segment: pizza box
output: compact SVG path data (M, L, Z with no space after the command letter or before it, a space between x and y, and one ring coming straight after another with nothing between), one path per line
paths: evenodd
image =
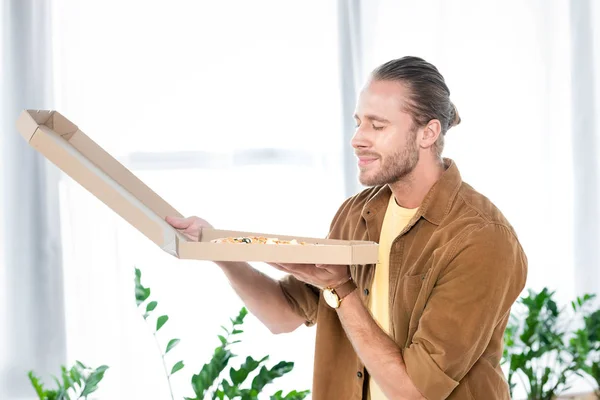
M30 145L167 253L181 259L221 261L249 261L264 262L334 264L343 265L376 263L378 258L378 246L375 242L323 239L212 229L204 229L200 241L191 241L165 221L166 216L182 217L182 215L120 163L80 130L77 126L57 111L49 110L24 110L18 118L17 129ZM303 245L281 244L211 243L214 238L260 236L285 240L294 239L308 243Z

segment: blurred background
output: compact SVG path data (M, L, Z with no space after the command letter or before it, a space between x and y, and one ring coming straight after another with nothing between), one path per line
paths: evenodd
M170 397L158 351L134 301L133 270L137 266L158 305L157 310L171 318L158 335L163 343L175 336L182 342L166 356L170 365L183 358L187 366L172 378L176 397L193 396L189 382L217 347L219 330L242 306L218 268L209 263L181 261L167 255L26 144L14 126L22 109L58 109L184 215L199 215L219 228L323 237L341 201L361 190L351 146L354 101L369 72L384 61L408 55L420 56L436 65L444 76L463 121L448 133L445 155L456 161L465 181L490 198L513 224L529 257L528 289L551 288L562 303L582 294L600 292L599 126L600 3L590 0L434 0L426 1L382 0L226 1L174 0L2 0L0 11L0 399L33 399L35 395L26 376L31 368L51 383L50 374L60 374L59 366L79 360L91 365L110 365L95 399L165 399ZM273 336L249 315L238 353L295 361L295 369L276 384L283 390L311 389L314 329L302 328L290 335ZM257 267L276 277L278 273L257 263Z

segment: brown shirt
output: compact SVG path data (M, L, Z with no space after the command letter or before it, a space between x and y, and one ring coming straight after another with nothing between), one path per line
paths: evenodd
M503 348L502 339L512 305L524 289L527 273L527 259L513 229L503 215L489 200L462 181L456 165L450 160L445 159L446 170L428 194L412 220L393 243L390 255L390 335L401 349L408 374L414 384L427 400L450 399L509 399L509 392L500 364ZM313 390L313 399L365 400L368 373L353 349L334 310L328 307L317 289L288 276L281 281L281 287L292 308L306 320L307 325L317 324ZM378 241L384 216L392 192L387 185L367 189L344 202L332 222L329 237L334 239ZM366 305L374 274L375 265L351 265L350 269Z

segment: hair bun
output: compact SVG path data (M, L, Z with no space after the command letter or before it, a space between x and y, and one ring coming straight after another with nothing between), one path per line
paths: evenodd
M452 111L452 120L450 123L449 128L457 125L460 124L461 120L460 116L457 109L455 105L451 101Z

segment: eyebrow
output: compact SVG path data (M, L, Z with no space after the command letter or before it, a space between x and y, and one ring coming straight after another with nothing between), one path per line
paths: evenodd
M389 124L390 122L390 121L382 117L377 116L372 114L368 114L364 116L367 120L380 122L381 123ZM354 114L354 118L356 119L360 119L357 114Z

